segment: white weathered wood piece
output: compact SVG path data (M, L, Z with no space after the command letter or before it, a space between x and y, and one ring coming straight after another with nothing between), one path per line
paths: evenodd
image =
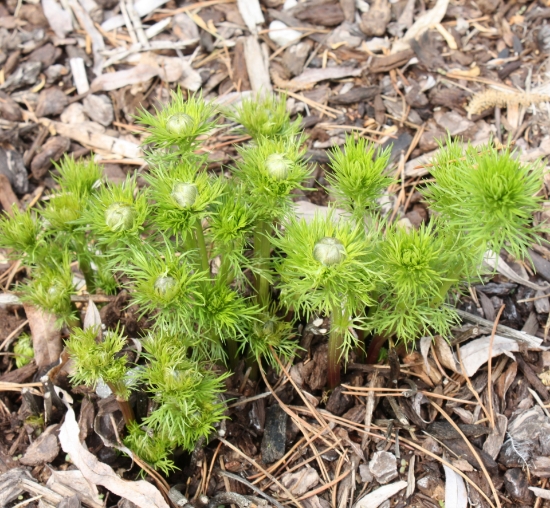
M71 59L69 61L74 83L76 87L78 95L81 95L89 91L90 89L83 58L76 57Z
M262 25L265 21L259 2L259 0L237 0L238 9L245 23L248 28L253 34L257 34L257 25Z
M79 23L89 36L92 43L92 50L94 58L94 64L93 69L95 74L99 76L102 71L102 67L103 57L102 52L105 48L105 44L102 36L95 26L87 11L83 8L77 0L67 0L73 12Z
M272 87L268 69L268 63L265 59L260 45L255 35L252 35L245 38L244 51L246 65L252 89L255 92L261 92L266 93L272 91Z
M167 3L168 0L138 0L134 5L134 7L138 16L142 17L152 12L156 9ZM118 15L108 19L102 23L101 28L106 31L110 31L116 28L122 27L125 23L122 15Z

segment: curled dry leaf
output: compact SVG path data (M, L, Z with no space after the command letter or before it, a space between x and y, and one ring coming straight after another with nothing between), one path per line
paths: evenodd
M496 424L491 434L487 438L483 446L483 450L495 460L497 457L503 444L508 424L508 420L505 415L497 414L495 420L496 418Z
M47 428L45 432L40 435L35 441L30 444L25 453L20 459L20 463L29 466L36 466L51 462L56 458L60 450L58 439L56 433L59 425L54 425Z
M354 508L378 508L383 503L397 493L407 487L407 481L399 481L381 487L363 497L355 504Z
M481 366L488 362L489 354L490 337L486 336L472 341L460 348L462 362L464 366L465 374L470 377L474 375ZM495 335L493 342L491 353L491 358L503 354L519 351L519 343L515 340Z
M72 400L69 394L63 390L56 387L56 391L67 407L67 413L59 434L59 438L63 451L69 454L72 462L80 471L86 480L96 485L101 485L116 495L131 501L139 508L168 508L169 506L158 489L148 482L141 480L136 482L121 479L110 466L101 462L81 444L79 428L71 404Z
M88 307L84 318L83 329L85 330L91 327L100 327L102 323L101 317L98 309L94 302L90 299L88 303Z
M434 350L437 355L437 357L442 365L456 373L461 373L460 367L448 343L440 336L436 336L434 339Z

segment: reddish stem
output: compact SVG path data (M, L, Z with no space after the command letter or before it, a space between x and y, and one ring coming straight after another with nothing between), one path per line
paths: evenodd
M341 334L331 332L328 345L328 367L327 380L329 389L334 389L341 384L340 369L340 362L341 346L343 342L343 338Z
M381 348L388 339L387 335L376 334L373 337L369 345L367 353L366 364L372 365L377 363L380 353Z

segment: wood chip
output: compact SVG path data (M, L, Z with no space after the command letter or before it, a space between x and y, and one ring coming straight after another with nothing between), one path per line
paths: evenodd
M94 64L93 69L95 74L99 76L102 71L102 64L104 59L102 52L105 48L104 40L102 36L95 26L93 21L89 15L76 0L67 0L67 1L74 13L80 24L91 38L93 55L94 55Z
M76 57L78 58L71 58L69 61L74 83L77 89L77 93L80 95L87 93L90 89L85 67L83 58Z
M39 119L45 126L51 127L60 134L80 143L85 146L110 154L131 159L137 159L141 160L142 154L139 144L89 130L88 124L77 124L67 125L60 122L49 121L49 119Z
M139 0L134 4L134 8L138 16L142 17L152 12L163 5L169 1L167 0ZM124 17L121 15L111 17L102 23L101 28L105 31L110 31L123 26L125 23Z
M257 25L262 25L265 21L260 5L258 0L237 0L238 9L246 25L250 31L255 35L257 31Z
M273 91L268 70L268 61L256 37L252 35L246 38L244 42L244 52L247 70L253 92L260 92L264 93Z

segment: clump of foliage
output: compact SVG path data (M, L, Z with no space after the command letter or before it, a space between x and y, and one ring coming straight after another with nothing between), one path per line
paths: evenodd
M312 172L305 157L305 141L298 119L291 121L283 99L271 95L243 101L240 106L224 111L198 97L175 92L170 103L155 112L142 111L138 120L146 129L147 186L140 186L133 175L119 185L104 182L101 170L94 162L76 162L67 157L57 168L59 189L38 212L13 210L0 221L0 246L9 248L28 270L29 278L18 290L29 302L58 317L58 323L71 329L66 346L75 363L74 383L93 386L103 382L115 393L127 423L126 445L151 465L167 473L176 467L171 456L175 448L190 450L224 418L223 392L225 377L243 360L254 370L292 359L298 347L291 318L308 319L314 315L330 315L328 384L332 389L339 384L342 363L352 349L364 347L357 329L378 340L410 344L424 335L448 335L457 318L446 298L461 282L478 276L484 253L504 248L521 259L539 232L532 224L533 214L540 209L541 166L521 164L510 152L489 147L473 148L448 140L430 169L434 180L422 193L434 212L429 224L409 229L382 216L377 203L392 180L388 175L389 150L379 150L362 139L347 138L344 146L332 150L327 178L335 201L328 211L308 220L296 216L292 193L305 188ZM129 351L124 329L78 328L78 313L71 298L76 292L74 278L81 273L88 291L112 294L124 287L150 326L141 338L144 353L136 359ZM223 115L237 122L253 140L240 148L234 165L220 173L211 172L202 142L221 125ZM148 414L135 414L131 396L137 390L148 393L151 400Z
M34 351L32 345L32 340L29 335L24 333L18 339L14 346L15 362L17 368L21 368L31 362L34 357Z

